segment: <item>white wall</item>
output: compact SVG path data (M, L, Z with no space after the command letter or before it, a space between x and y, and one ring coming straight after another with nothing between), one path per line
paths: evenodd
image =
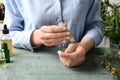
M120 5L120 0L110 0L110 2L115 3L119 3Z
M3 0L0 0L0 2L3 2Z

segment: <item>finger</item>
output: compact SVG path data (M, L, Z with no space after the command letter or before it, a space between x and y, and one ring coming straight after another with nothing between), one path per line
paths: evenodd
M44 38L42 39L44 43L57 43L69 40L71 38L69 37L64 37L60 38Z
M77 46L76 45L75 43L70 43L66 49L65 51L66 53L70 53L75 51Z
M72 61L70 59L62 58L64 57L59 57L60 60L62 64L63 64L67 67L72 67Z
M41 27L41 30L44 32L48 33L53 32L54 33L58 32L62 32L67 31L67 27L61 27L54 25L52 26L45 26Z
M41 37L48 39L52 39L53 37L53 39L66 37L70 37L70 32L60 32L56 33L44 33L44 36Z
M58 53L60 57L69 58L69 55L59 50L58 49Z
M46 46L54 46L59 44L63 44L66 43L66 40L59 42L48 42L50 43L46 42L44 42L42 43Z
M59 56L61 63L63 63L65 66L70 67L74 66L75 63L73 59L72 60L72 56L68 56L71 54L67 55L65 55L65 53L61 51L58 51Z

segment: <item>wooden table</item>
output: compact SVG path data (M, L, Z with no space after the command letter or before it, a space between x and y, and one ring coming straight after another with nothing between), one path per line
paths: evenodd
M47 49L43 49L39 52L33 52L35 53L26 50L20 49L13 49L14 55L15 56L11 57L11 63L9 63L7 64L7 68L4 70L0 71L0 80L113 80L113 78L111 76L104 68L97 64L86 64L71 68L68 68L63 65L59 60L59 58L57 52L58 48L45 48Z

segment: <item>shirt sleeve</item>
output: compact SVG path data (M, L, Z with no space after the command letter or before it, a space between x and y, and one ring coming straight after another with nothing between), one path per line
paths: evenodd
M5 15L4 24L8 24L7 25L10 31L9 35L8 35L12 40L13 47L20 48L28 49L33 51L33 48L30 43L30 37L33 31L34 30L26 30L25 32L24 27L24 20L22 16L19 11L15 2L15 0L4 0L5 8L6 8L5 11ZM26 26L29 27L31 26Z
M91 0L91 4L92 3L88 12L88 14L86 20L85 31L84 36L82 40L89 37L90 38L92 38L95 44L95 47L99 45L103 38L103 27L104 29L102 20L101 16L100 12L101 14L100 10L101 4L101 0Z

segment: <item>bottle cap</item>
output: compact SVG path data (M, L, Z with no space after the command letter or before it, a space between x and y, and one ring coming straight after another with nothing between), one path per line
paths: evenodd
M2 43L2 49L8 49L8 47L7 43L3 42L5 43Z
M3 31L2 29L3 34L8 34L9 32L9 31L6 24L3 26Z

